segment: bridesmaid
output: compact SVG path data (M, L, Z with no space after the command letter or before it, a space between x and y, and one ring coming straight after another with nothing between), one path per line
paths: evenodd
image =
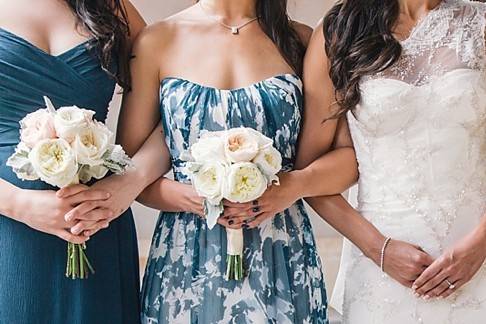
M172 164L176 181L162 178L147 189L139 199L146 205L170 212L162 213L155 232L142 292L142 323L327 323L326 291L309 218L301 201L275 217L273 221L245 231L247 278L241 282L228 281L224 278L225 268L226 238L224 227L241 227L240 223L224 218L215 229L209 231L203 219L202 201L193 190L183 172L184 164L179 155L192 144L202 130L215 130L243 126L252 127L272 138L283 156L286 171L292 168L300 125L303 100L301 77L305 47L311 32L310 28L289 20L286 10L287 1L243 0L237 1L205 0L149 28L140 35L134 47L135 58L132 63L133 91L126 96L122 113L120 138L123 145L131 152L137 151L162 116L163 131L169 150L164 152L166 165ZM329 194L339 193L348 183L338 185ZM355 165L348 162L349 170Z
M116 82L125 87L129 87L128 56L131 41L145 24L129 1L36 0L0 0L0 256L0 323L30 324L35 323L83 323L87 324L124 323L130 324L139 322L138 290L139 286L136 236L131 212L127 212L107 229L90 239L88 254L98 273L84 281L73 281L64 277L66 257L66 241L78 243L85 242L89 237L74 234L68 229L76 223L64 221L64 215L81 201L90 200L93 206L101 206L108 195L100 190L84 191L83 187L78 187L79 194L68 198L58 198L53 188L39 182L21 182L5 164L19 141L19 121L27 114L43 106L42 96L48 95L57 106L73 104L95 110L97 119L103 121L106 117ZM98 208L82 226L93 234L107 224L106 218L112 215L108 209Z

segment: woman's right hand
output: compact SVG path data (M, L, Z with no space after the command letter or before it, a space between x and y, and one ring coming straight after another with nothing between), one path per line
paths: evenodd
M426 268L434 262L433 258L418 246L405 242L392 239L385 250L384 261L384 271L391 277L406 287L411 288L413 283L422 273ZM380 265L380 260L375 260L376 264Z
M49 234L54 235L64 240L72 243L81 244L87 241L89 237L73 235L70 231L70 227L74 226L75 222L66 222L64 216L68 212L81 202L88 200L99 203L109 198L109 194L102 191L88 191L87 187L78 189L82 191L74 198L61 199L56 196L56 192L51 190L31 190L21 189L17 196L17 215L16 219L24 223L34 229Z

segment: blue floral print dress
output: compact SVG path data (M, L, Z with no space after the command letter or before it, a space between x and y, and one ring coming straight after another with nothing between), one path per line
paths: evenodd
M144 280L142 295L142 322L163 324L192 323L204 324L225 323L257 324L272 323L327 323L327 309L325 285L309 217L302 202L300 201L287 210L264 222L257 229L244 229L244 263L247 274L243 281L229 281L225 280L226 264L226 230L218 224L213 230L209 230L204 220L192 213L161 213L156 227ZM202 130L217 131L241 126L253 128L274 140L274 145L282 153L284 170L292 170L300 127L303 102L301 79L292 74L282 74L242 88L229 90L216 89L178 78L165 78L161 85L161 102L160 106L167 144L171 152L174 175L177 181L189 183L181 156L198 138Z

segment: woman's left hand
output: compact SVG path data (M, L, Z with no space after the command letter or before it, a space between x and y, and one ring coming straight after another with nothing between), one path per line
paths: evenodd
M486 258L486 239L477 233L473 232L461 240L448 250L426 269L418 279L414 283L412 287L417 295L427 299L439 297L440 298L446 298L472 279L484 262Z
M224 203L224 213L220 219L220 223L228 223L228 227L233 228L254 228L258 226L267 219L271 218L287 209L300 198L298 190L297 180L294 172L279 173L280 185L271 185L260 198L252 202L243 204L233 203L226 201Z
M96 232L89 228L93 227L93 222L97 222L100 228L106 228L108 223L117 218L127 210L143 189L125 176L112 175L97 182L90 187L90 190L95 189L110 193L110 198L104 201L101 207L96 207L91 202L87 201L80 204L67 213L65 216L66 221L77 221L76 225L71 228L71 232L76 235L83 234L89 237ZM76 187L81 185L69 186L58 191L57 195L61 198L65 198L74 195L79 191ZM110 218L98 221L99 208L110 210Z

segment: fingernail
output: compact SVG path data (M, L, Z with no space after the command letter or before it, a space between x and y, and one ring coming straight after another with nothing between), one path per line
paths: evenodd
M413 285L412 288L412 290L416 290L418 287L415 285Z
M429 300L430 298L430 296L428 295L426 295L422 298L425 300Z
M232 221L231 219L228 223L230 224L228 225L233 225L234 223L233 219Z
M418 298L421 296L417 293L414 293L414 296Z
M109 227L109 223L105 223L103 227L104 228L108 228Z
M106 198L110 198L111 197L111 193L106 193L105 196Z

